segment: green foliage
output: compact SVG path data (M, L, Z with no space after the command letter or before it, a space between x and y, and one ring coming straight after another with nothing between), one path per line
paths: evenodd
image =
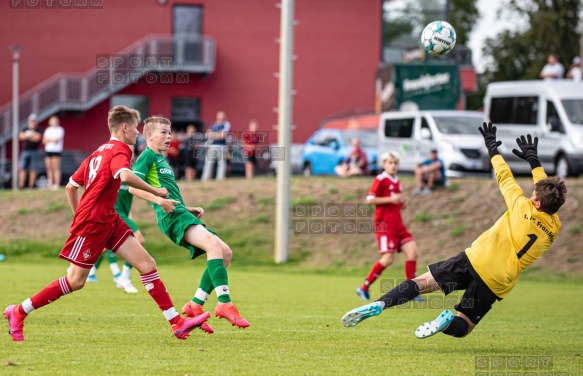
M21 208L19 209L18 209L16 213L19 215L24 215L28 214L32 212L32 210L25 208Z
M569 231L569 233L574 235L576 234L580 234L581 232L581 226L577 225L573 225L575 226L570 227L568 231Z
M304 204L314 204L318 203L318 202L317 198L309 196L304 196L306 197L301 197L294 199L291 200L292 207L293 205Z
M454 197L452 201L455 203L460 203L464 201L465 201L465 197L460 195L461 196L458 196Z
M433 215L431 213L427 212L420 212L415 215L415 220L422 223L426 223L432 220L433 219Z
M350 192L346 192L348 193L344 193L343 197L343 201L350 201L355 200L357 196L354 193Z
M531 0L527 2L514 0L505 6L509 13L505 16L517 19L525 18L529 26L526 30L514 31L504 30L495 37L487 40L484 49L484 56L492 56L493 64L485 74L485 82L512 80L537 79L542 68L546 63L548 54L553 53L558 54L561 63L568 68L573 57L579 55L579 36L578 29L581 0ZM501 10L499 16L505 15Z
M339 189L335 188L330 188L328 191L329 194L335 194L339 193Z
M466 229L467 228L463 225L458 225L450 232L450 236L454 237L458 237L463 235L465 233Z
M46 213L49 213L61 211L68 208L68 206L64 204L60 203L49 203L48 207L47 205Z
M275 197L273 196L265 196L257 199L257 202L260 204L268 205L269 204L273 204L275 201Z
M466 45L470 35L480 16L479 10L476 5L478 0L451 0L450 19L452 25L456 31L457 39L457 44Z
M459 190L459 184L453 183L451 183L445 187L447 191L452 192Z
M251 223L269 223L270 221L269 216L265 215L261 215L252 219L251 218Z
M236 197L230 196L229 196L221 198L217 198L211 201L204 207L205 211L211 211L218 210L223 208L229 204L234 202L236 201Z

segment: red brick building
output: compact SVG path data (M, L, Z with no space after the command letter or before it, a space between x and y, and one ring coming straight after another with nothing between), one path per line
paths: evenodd
M219 110L225 110L235 131L245 130L250 119L258 119L261 130L270 131L269 142L276 142L277 104L279 55L280 10L274 0L9 0L1 4L0 44L0 133L8 140L6 133L10 128L11 75L12 61L9 46L16 44L22 47L20 63L20 117L23 125L29 112L38 112L43 120L57 113L66 131L65 148L91 151L108 136L106 112L115 104L136 105L144 117L155 114L167 115L179 127L189 123L210 124ZM320 120L331 114L348 109L374 107L374 77L380 61L382 0L296 0L294 48L294 84L293 141L302 143L319 125ZM148 67L147 59L152 57L154 63Z

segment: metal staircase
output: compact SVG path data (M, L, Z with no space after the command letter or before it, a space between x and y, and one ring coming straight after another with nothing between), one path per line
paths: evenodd
M119 52L111 55L96 55L96 67L82 74L66 73L57 74L19 96L19 129L26 128L28 115L35 112L41 121L60 111L70 110L77 111L86 111L119 91L143 78L150 82L180 82L186 78L179 73L190 73L209 74L213 72L215 67L215 44L212 38L191 36L148 35ZM12 137L12 103L10 102L0 107L0 147L4 147Z

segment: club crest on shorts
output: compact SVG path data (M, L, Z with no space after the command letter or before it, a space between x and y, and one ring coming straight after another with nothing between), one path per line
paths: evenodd
M83 256L85 260L89 258L91 255L90 249L88 249L83 252Z

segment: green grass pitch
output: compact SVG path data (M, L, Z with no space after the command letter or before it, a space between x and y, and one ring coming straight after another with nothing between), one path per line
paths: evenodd
M0 340L0 374L15 375L344 375L491 375L494 371L511 372L496 367L510 367L509 361L520 360L519 375L531 371L574 375L583 373L581 354L583 350L583 290L576 281L549 281L528 276L521 281L507 299L494 305L493 309L472 334L462 340L440 334L424 340L417 339L413 334L418 325L435 317L444 308L410 307L392 309L353 328L341 327L340 318L348 310L362 304L354 292L363 277L362 273L334 274L319 274L266 267L259 270L230 268L230 285L234 302L252 325L247 329L236 329L224 320L209 319L216 333L210 336L197 329L185 342L175 339L159 310L140 284L136 272L131 276L140 293L130 296L115 288L105 263L98 274L101 281L31 314L25 325L25 343L15 343L9 339L7 322L3 319ZM63 275L67 265L61 261L26 262L10 260L0 264L1 307L19 303L54 279ZM178 309L193 296L202 270L202 262L196 261L191 264L159 266L159 271ZM402 268L392 267L382 278L402 277ZM213 293L207 305L208 310L214 309L216 297ZM372 293L375 298L379 295L381 283L376 283ZM536 360L536 370L527 368L532 360ZM442 295L434 293L433 299L441 299Z

